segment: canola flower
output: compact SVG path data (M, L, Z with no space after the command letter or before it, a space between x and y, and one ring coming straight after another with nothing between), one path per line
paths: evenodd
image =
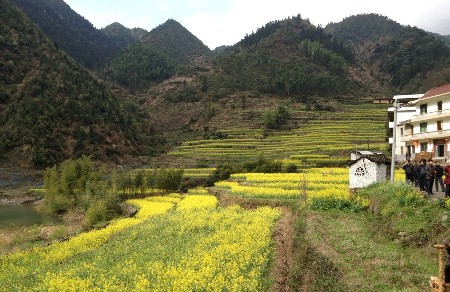
M369 206L370 202L366 199L361 198L350 194L348 183L348 168L311 168L302 173L247 173L233 174L230 180L216 183L216 187L228 189L228 192L233 195L251 198L281 199L295 199L304 198L303 204L306 206L323 204L319 202L327 201L334 202L350 202L358 205L364 208Z
M262 291L264 287L270 259L273 255L271 235L275 220L279 217L279 211L266 207L251 211L246 211L238 206L225 209L194 209L190 212L175 212L150 220L118 238L115 242L86 259L81 259L53 273L48 273L40 286L45 290L55 290L67 281L77 288L77 281L85 291L251 291Z
M177 210L189 210L201 208L216 208L218 204L218 201L216 197L211 195L187 195L177 206Z
M175 204L161 197L159 202L154 202L146 200L128 200L127 202L136 206L140 209L135 218L128 218L113 220L106 228L90 231L71 238L66 241L54 243L46 247L38 247L28 251L20 252L4 257L0 262L0 291L5 288L5 291L11 290L6 288L12 288L22 281L22 277L26 279L41 273L47 266L63 264L71 258L80 254L91 252L104 245L113 235L126 229L141 223L153 216L159 215L168 212Z
M254 186L250 186L240 185L238 182L226 181L222 182L219 182L214 185L221 187L229 188L233 194L238 195L245 197L264 198L297 198L300 194L298 190L287 189L281 188L271 188Z
M212 204L203 208L195 208L195 203L201 195L189 195L177 203L189 200L186 205L194 208L181 210L176 209L157 216L153 216L134 226L123 230L104 244L91 251L74 254L70 259L55 264L43 265L38 271L35 266L22 265L21 262L10 262L10 258L2 260L2 275L1 282L0 291L160 291L265 291L270 284L268 280L269 264L273 255L272 231L280 213L277 209L263 207L249 211L235 205L224 209ZM141 213L147 204L159 204L165 202L154 202L150 200L162 199L153 197L148 200L134 200L134 204L141 205ZM212 201L217 200L214 196L203 196L202 201ZM20 269L28 270L28 274L16 275ZM8 262L9 270L5 271L5 262Z

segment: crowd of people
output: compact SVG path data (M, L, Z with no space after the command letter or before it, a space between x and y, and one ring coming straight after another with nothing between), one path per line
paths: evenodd
M450 163L445 165L444 167L441 166L439 161L434 162L430 159L428 162L424 158L424 160L410 162L412 161L408 160L403 166L406 177L406 181L418 187L421 191L425 191L429 195L434 195L433 190L434 185L436 192L438 192L440 187L442 192L445 192L445 197L450 197Z

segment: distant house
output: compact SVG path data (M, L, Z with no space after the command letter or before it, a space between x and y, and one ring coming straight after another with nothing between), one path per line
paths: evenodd
M449 161L449 147L448 143L450 138L450 83L443 86L431 89L427 93L417 100L411 103L415 108L415 113L410 119L402 122L397 125L397 130L400 134L400 143L404 144L404 152L407 157L414 158L415 154L422 152L427 152L432 153L433 159Z
M349 188L352 189L362 188L367 186L373 183L386 180L387 176L387 164L389 164L386 159L385 155L382 153L375 153L368 151L360 151L363 152L368 152L360 155L356 159L349 162Z

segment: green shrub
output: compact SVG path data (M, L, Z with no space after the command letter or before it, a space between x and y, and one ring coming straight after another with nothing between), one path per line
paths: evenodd
M279 105L277 109L275 111L271 112L266 112L263 117L263 121L265 128L270 129L278 129L282 126L286 124L290 117L290 114L287 108L288 107L282 106L284 105Z
M298 166L295 164L291 163L287 165L285 171L285 172L290 173L296 173L298 170Z
M166 192L178 191L180 188L182 182L183 176L183 172L185 172L181 169L158 169L155 180L156 188L160 189Z
M120 213L121 194L117 192L119 186L123 187L125 180L125 174L116 172L109 177L104 172L94 171L93 163L90 158L85 156L76 160L67 160L57 166L47 169L44 175L44 184L45 188L43 210L52 214L61 213L78 208L87 214L86 220L91 227L91 222L96 222L109 219L114 215Z
M270 173L280 173L282 169L282 162L276 161L271 161L262 156L260 156L257 161L249 162L243 164L242 168L247 172L251 172Z
M230 178L231 174L236 173L238 168L236 165L228 164L219 164L212 174L209 176L206 182L206 186L213 186L215 182L223 180L226 180Z
M86 212L86 215L85 220L88 226L91 227L96 224L100 222L105 221L109 219L109 214L108 207L105 201L101 200L94 203L90 206L88 208Z

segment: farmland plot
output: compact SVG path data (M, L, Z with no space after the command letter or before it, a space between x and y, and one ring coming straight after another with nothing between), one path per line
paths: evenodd
M1 290L72 291L202 291L238 290L255 291L267 290L270 284L269 270L273 255L272 232L276 221L280 215L278 210L267 207L262 207L251 211L247 211L237 206L226 208L217 208L217 199L213 196L200 194L204 191L195 191L185 198L175 197L154 197L129 202L141 208L136 217L118 220L104 229L91 231L66 241L7 256L0 263L0 276Z

